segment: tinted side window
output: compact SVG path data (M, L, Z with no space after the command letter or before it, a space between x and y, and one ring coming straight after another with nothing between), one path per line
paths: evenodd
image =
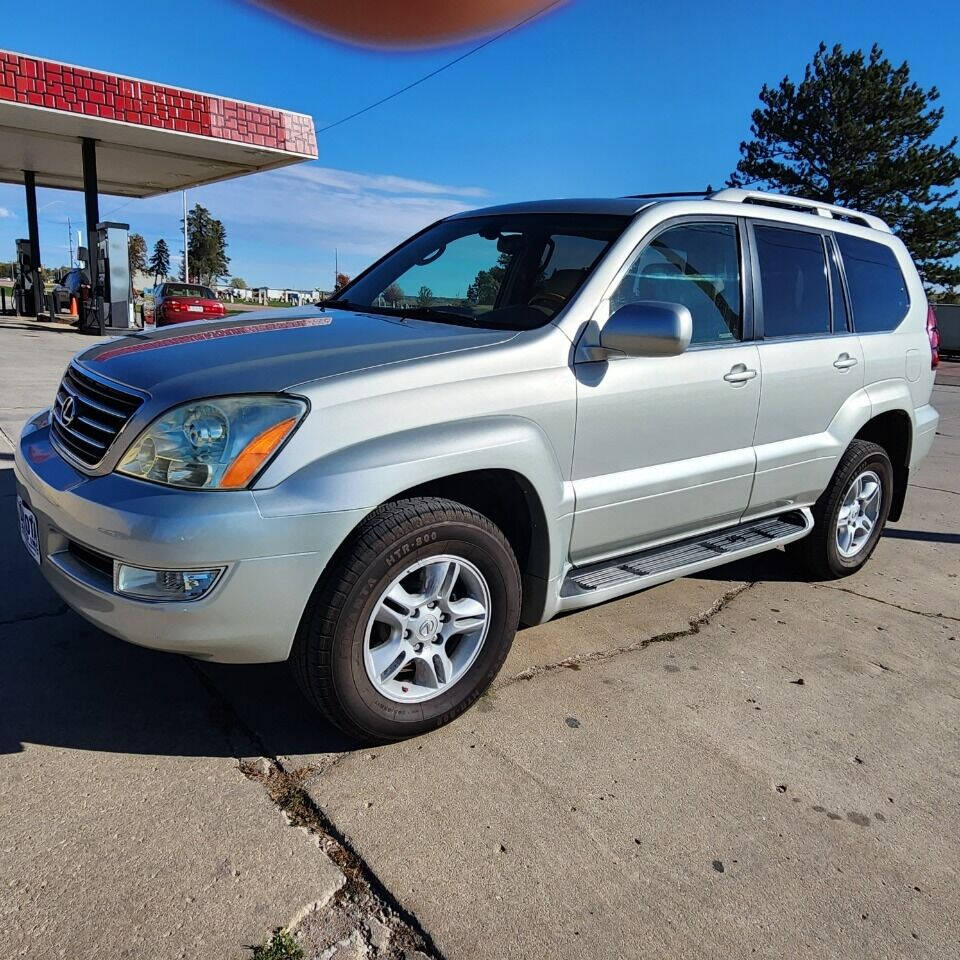
M903 274L892 250L886 245L845 235L838 234L836 238L842 255L850 296L855 328L859 332L892 331L904 318L909 307L909 298Z
M823 241L818 233L755 224L754 233L756 240L762 293L764 338L827 334L831 331L831 308Z
M669 228L658 235L639 253L611 298L611 312L625 304L645 300L678 303L689 308L693 319L692 343L723 343L742 339L742 317L739 240L737 227L732 222L684 224Z

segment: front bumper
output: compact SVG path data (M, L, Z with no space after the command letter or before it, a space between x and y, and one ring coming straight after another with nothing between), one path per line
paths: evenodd
M308 599L333 552L367 512L360 510L263 517L252 491L182 491L115 474L91 477L77 471L60 457L50 443L48 426L27 425L19 440L14 463L17 493L37 517L42 572L55 591L78 613L108 633L135 644L221 662L264 662L286 660ZM194 601L141 601L115 593L110 577L78 560L71 543L106 557L143 567L170 570L223 567L223 573L209 593Z

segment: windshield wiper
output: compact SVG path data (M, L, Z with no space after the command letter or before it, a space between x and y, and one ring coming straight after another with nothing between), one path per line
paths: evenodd
M471 315L463 314L452 311L445 311L428 307L415 307L399 311L402 315L423 320L474 327L484 327L489 325L483 323L477 318Z
M407 317L429 321L483 328L491 325L483 323L476 318L470 315L428 307L390 307L360 304L344 300L329 300L321 302L320 306L336 308L402 318Z
M330 307L358 311L369 311L373 308L359 304L344 300L333 299L335 300L321 300L316 305L323 308Z

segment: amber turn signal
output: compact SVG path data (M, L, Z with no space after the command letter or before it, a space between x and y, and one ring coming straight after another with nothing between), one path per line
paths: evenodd
M279 422L260 433L241 451L224 474L219 485L222 488L238 488L246 486L259 469L289 434L296 424L298 418L290 418Z

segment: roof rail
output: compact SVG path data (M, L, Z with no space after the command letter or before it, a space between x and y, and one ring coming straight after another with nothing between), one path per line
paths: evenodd
M671 191L656 193L647 193L627 195L624 199L652 199L650 200L684 197L705 197L714 193L713 188L708 186L707 190L683 191Z
M761 191L727 188L711 194L709 199L730 202L761 205L795 210L864 226L880 231L891 232L890 228L885 221L872 215L818 201Z

